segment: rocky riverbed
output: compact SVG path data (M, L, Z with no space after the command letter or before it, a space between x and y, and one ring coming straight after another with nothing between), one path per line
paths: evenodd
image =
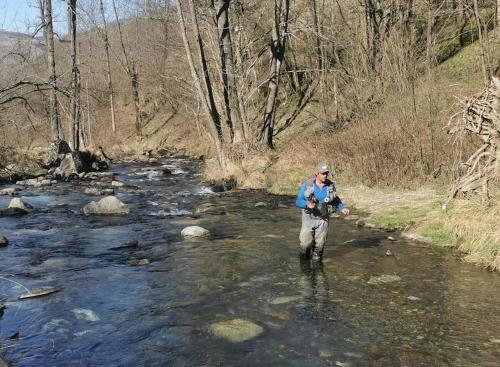
M323 264L300 262L296 252L300 217L291 197L269 195L261 191L233 191L217 193L223 185L215 187L200 183L200 162L176 157L144 163L129 162L113 165L109 172L87 174L72 182L51 181L44 185L9 185L0 187L7 194L0 196L0 330L4 360L17 366L139 366L217 366L393 366L446 366L467 365L496 366L500 357L500 283L499 276L459 262L447 250L412 242L395 234L357 226L355 222L333 217ZM8 208L14 197L31 206L14 215Z

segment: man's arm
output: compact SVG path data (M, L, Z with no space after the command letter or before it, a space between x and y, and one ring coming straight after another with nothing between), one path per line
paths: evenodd
M302 209L305 209L307 206L308 202L305 198L304 195L306 190L306 186L307 185L303 184L300 189L296 198L295 205L296 203L296 206Z
M336 196L334 200L334 204L338 211L344 214L345 215L349 215L350 212L348 208L346 207L338 196Z

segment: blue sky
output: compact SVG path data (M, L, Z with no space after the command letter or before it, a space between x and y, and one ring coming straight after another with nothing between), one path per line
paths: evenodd
M39 0L0 0L0 28L6 30L24 33L32 33L39 23L39 11L37 5ZM60 0L53 1L54 23L56 28L61 29L65 29L64 21L65 15L64 6L64 2Z

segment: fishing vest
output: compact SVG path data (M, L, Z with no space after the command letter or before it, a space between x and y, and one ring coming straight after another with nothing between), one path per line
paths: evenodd
M327 217L336 210L335 200L337 196L336 193L334 184L329 179L325 183L327 186L328 191L327 195L321 203L316 197L315 200L317 202L315 210L312 210L311 213L322 217ZM305 182L306 188L306 192L311 191L314 198L314 186L315 178L311 178Z

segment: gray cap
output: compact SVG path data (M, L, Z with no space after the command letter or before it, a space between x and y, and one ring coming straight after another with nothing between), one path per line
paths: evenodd
M327 164L325 163L320 163L316 165L315 172L318 173L322 173L329 172L329 168Z

